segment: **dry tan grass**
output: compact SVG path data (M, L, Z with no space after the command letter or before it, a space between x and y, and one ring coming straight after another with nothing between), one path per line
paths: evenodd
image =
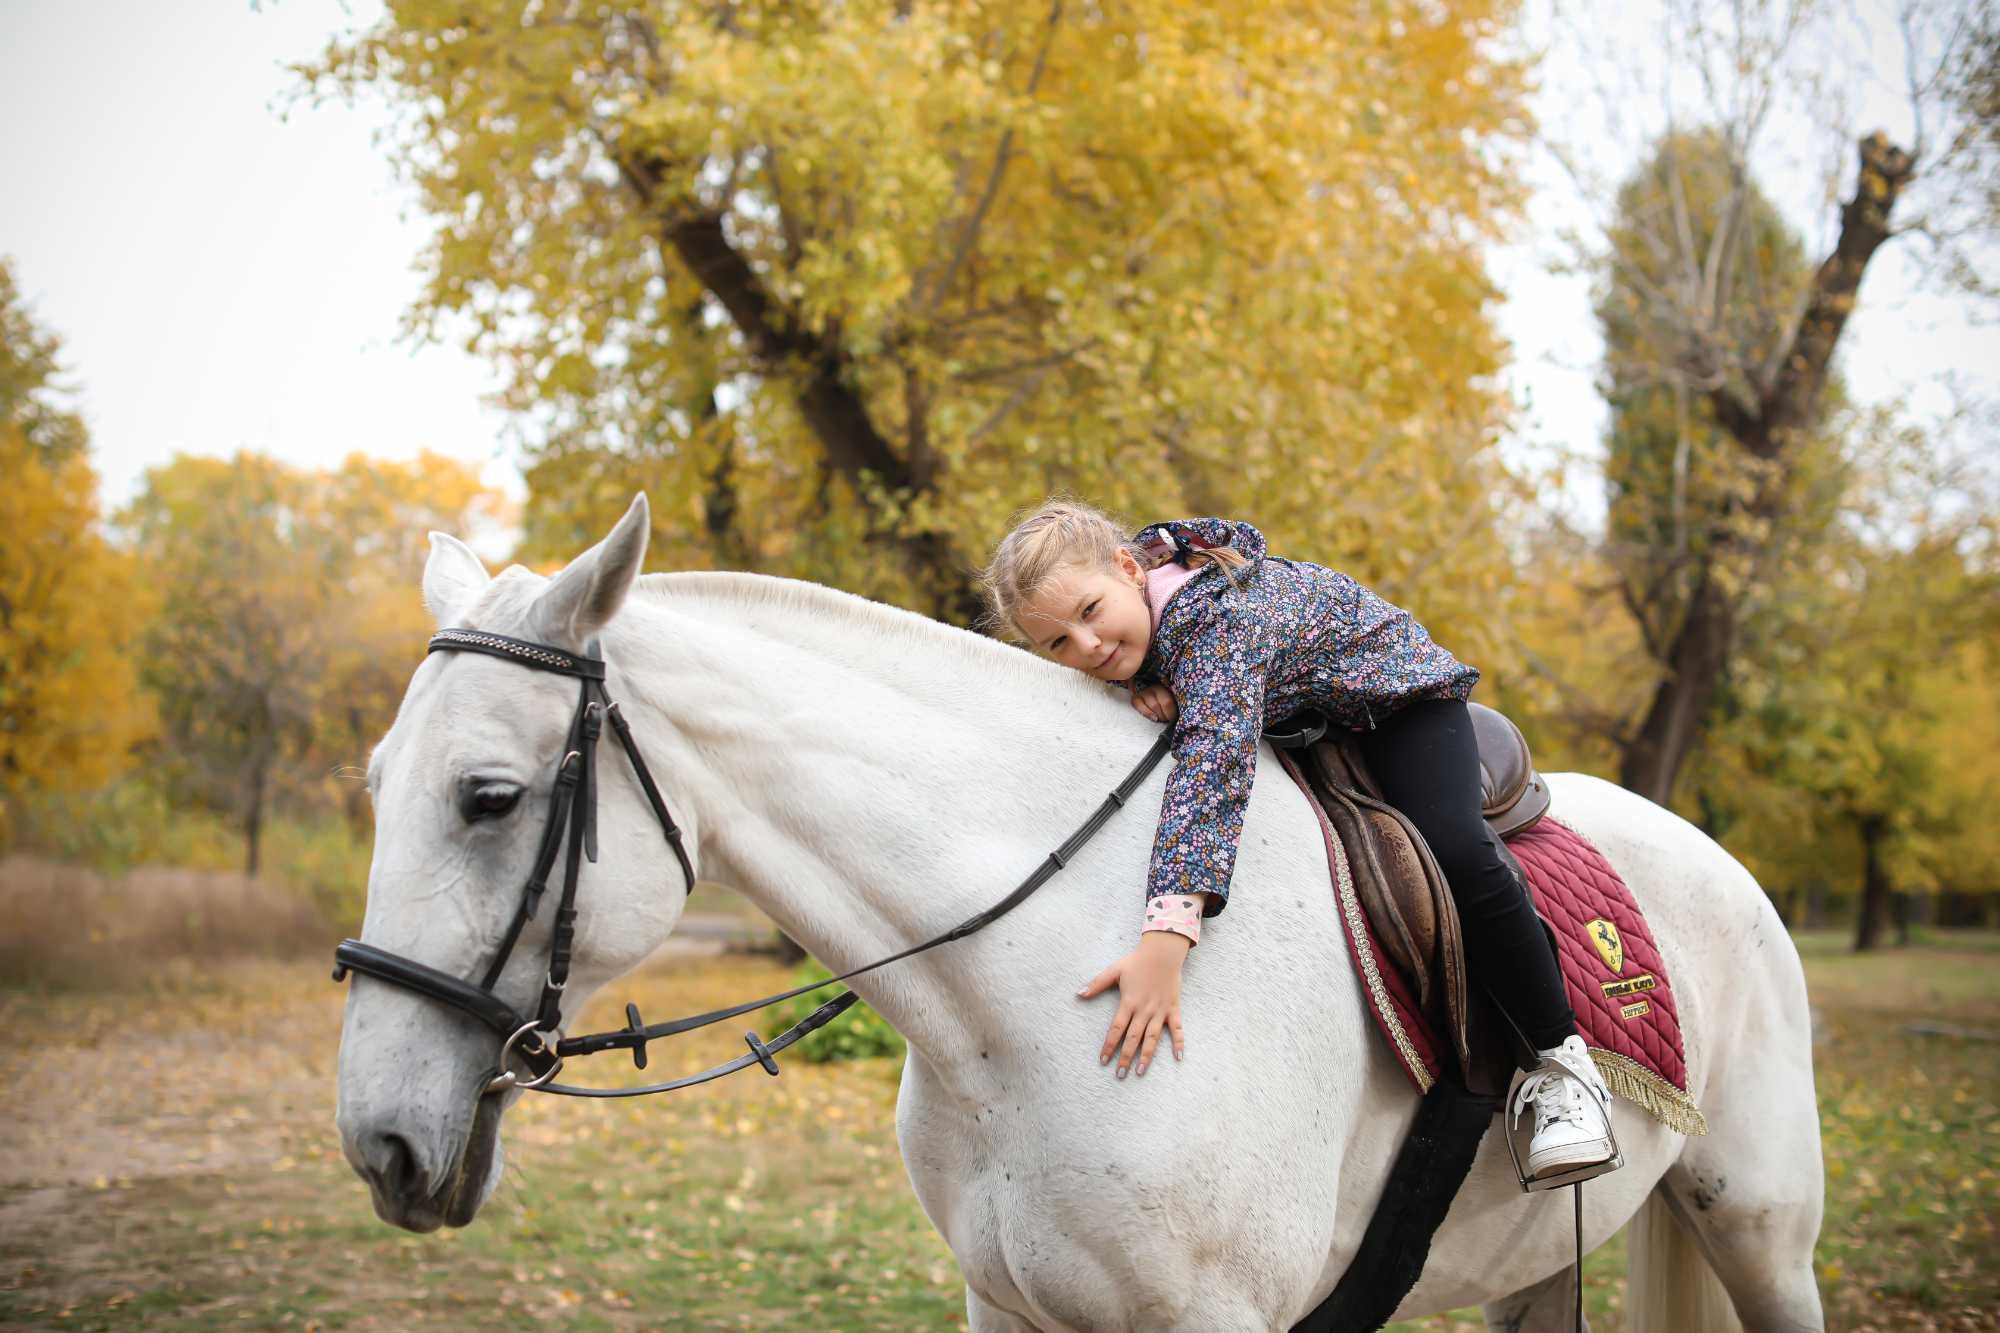
M285 957L326 946L331 932L305 897L278 883L237 874L171 869L144 869L109 877L74 866L22 857L0 859L0 980L102 984L124 974L176 958Z

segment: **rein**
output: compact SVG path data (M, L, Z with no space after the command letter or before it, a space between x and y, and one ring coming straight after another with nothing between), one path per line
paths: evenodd
M593 652L580 656L550 646L469 629L445 629L430 639L427 652L474 651L580 680L580 694L563 756L558 764L549 818L519 907L480 983L471 983L423 963L350 938L336 946L333 980L342 983L351 972L364 973L462 1011L502 1037L496 1068L488 1075L481 1096L516 1088L558 1095L607 1099L652 1095L704 1083L758 1063L773 1077L780 1072L774 1056L839 1015L860 998L851 990L838 994L767 1044L753 1031L744 1034L750 1052L698 1073L651 1085L602 1089L553 1082L567 1058L628 1048L638 1069L646 1068L648 1042L709 1025L836 984L975 933L1015 909L1064 867L1126 802L1172 747L1167 731L1088 819L1009 893L995 904L929 940L831 978L747 1002L655 1024L643 1024L636 1004L627 1003L625 1028L575 1037L559 1037L562 997L568 979L581 860L597 861L595 751L606 716L682 869L689 897L697 881L682 836L641 755L629 726L604 689L605 662ZM519 1014L493 990L527 922L534 917L567 828L563 886L554 920L548 969L534 1015ZM517 1058L534 1077L524 1081L509 1067Z

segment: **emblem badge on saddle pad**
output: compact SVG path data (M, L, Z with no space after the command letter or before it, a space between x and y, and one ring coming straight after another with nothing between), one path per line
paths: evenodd
M1622 974L1624 958L1624 945L1616 926L1608 920L1601 917L1592 919L1586 926L1586 932L1591 942L1609 970L1615 975Z

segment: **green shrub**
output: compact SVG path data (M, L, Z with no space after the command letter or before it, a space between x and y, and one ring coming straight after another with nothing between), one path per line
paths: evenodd
M372 849L370 837L356 832L345 819L333 814L306 820L286 818L268 822L263 835L262 860L269 876L291 887L307 901L332 930L358 936L365 903Z
M831 1023L807 1036L785 1053L812 1063L903 1056L906 1048L903 1039L886 1020L864 1002L858 1002ZM767 1040L777 1037L839 992L831 988L802 995L770 1008L763 1036ZM815 961L807 961L794 972L791 984L797 986L826 980L833 974Z
M164 792L138 772L89 792L24 792L15 804L10 851L83 866L105 874L118 874L144 865L206 871L240 871L243 862L242 835L214 814L173 808Z

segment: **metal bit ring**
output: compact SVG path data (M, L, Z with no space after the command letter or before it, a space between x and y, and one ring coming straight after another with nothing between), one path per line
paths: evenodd
M521 1081L516 1073L507 1067L508 1058L523 1037L540 1029L537 1021L530 1021L513 1032L503 1044L499 1056L500 1071L485 1085L484 1094L491 1094L513 1088L532 1090L551 1082L562 1069L563 1060L555 1056L548 1070L529 1081Z

